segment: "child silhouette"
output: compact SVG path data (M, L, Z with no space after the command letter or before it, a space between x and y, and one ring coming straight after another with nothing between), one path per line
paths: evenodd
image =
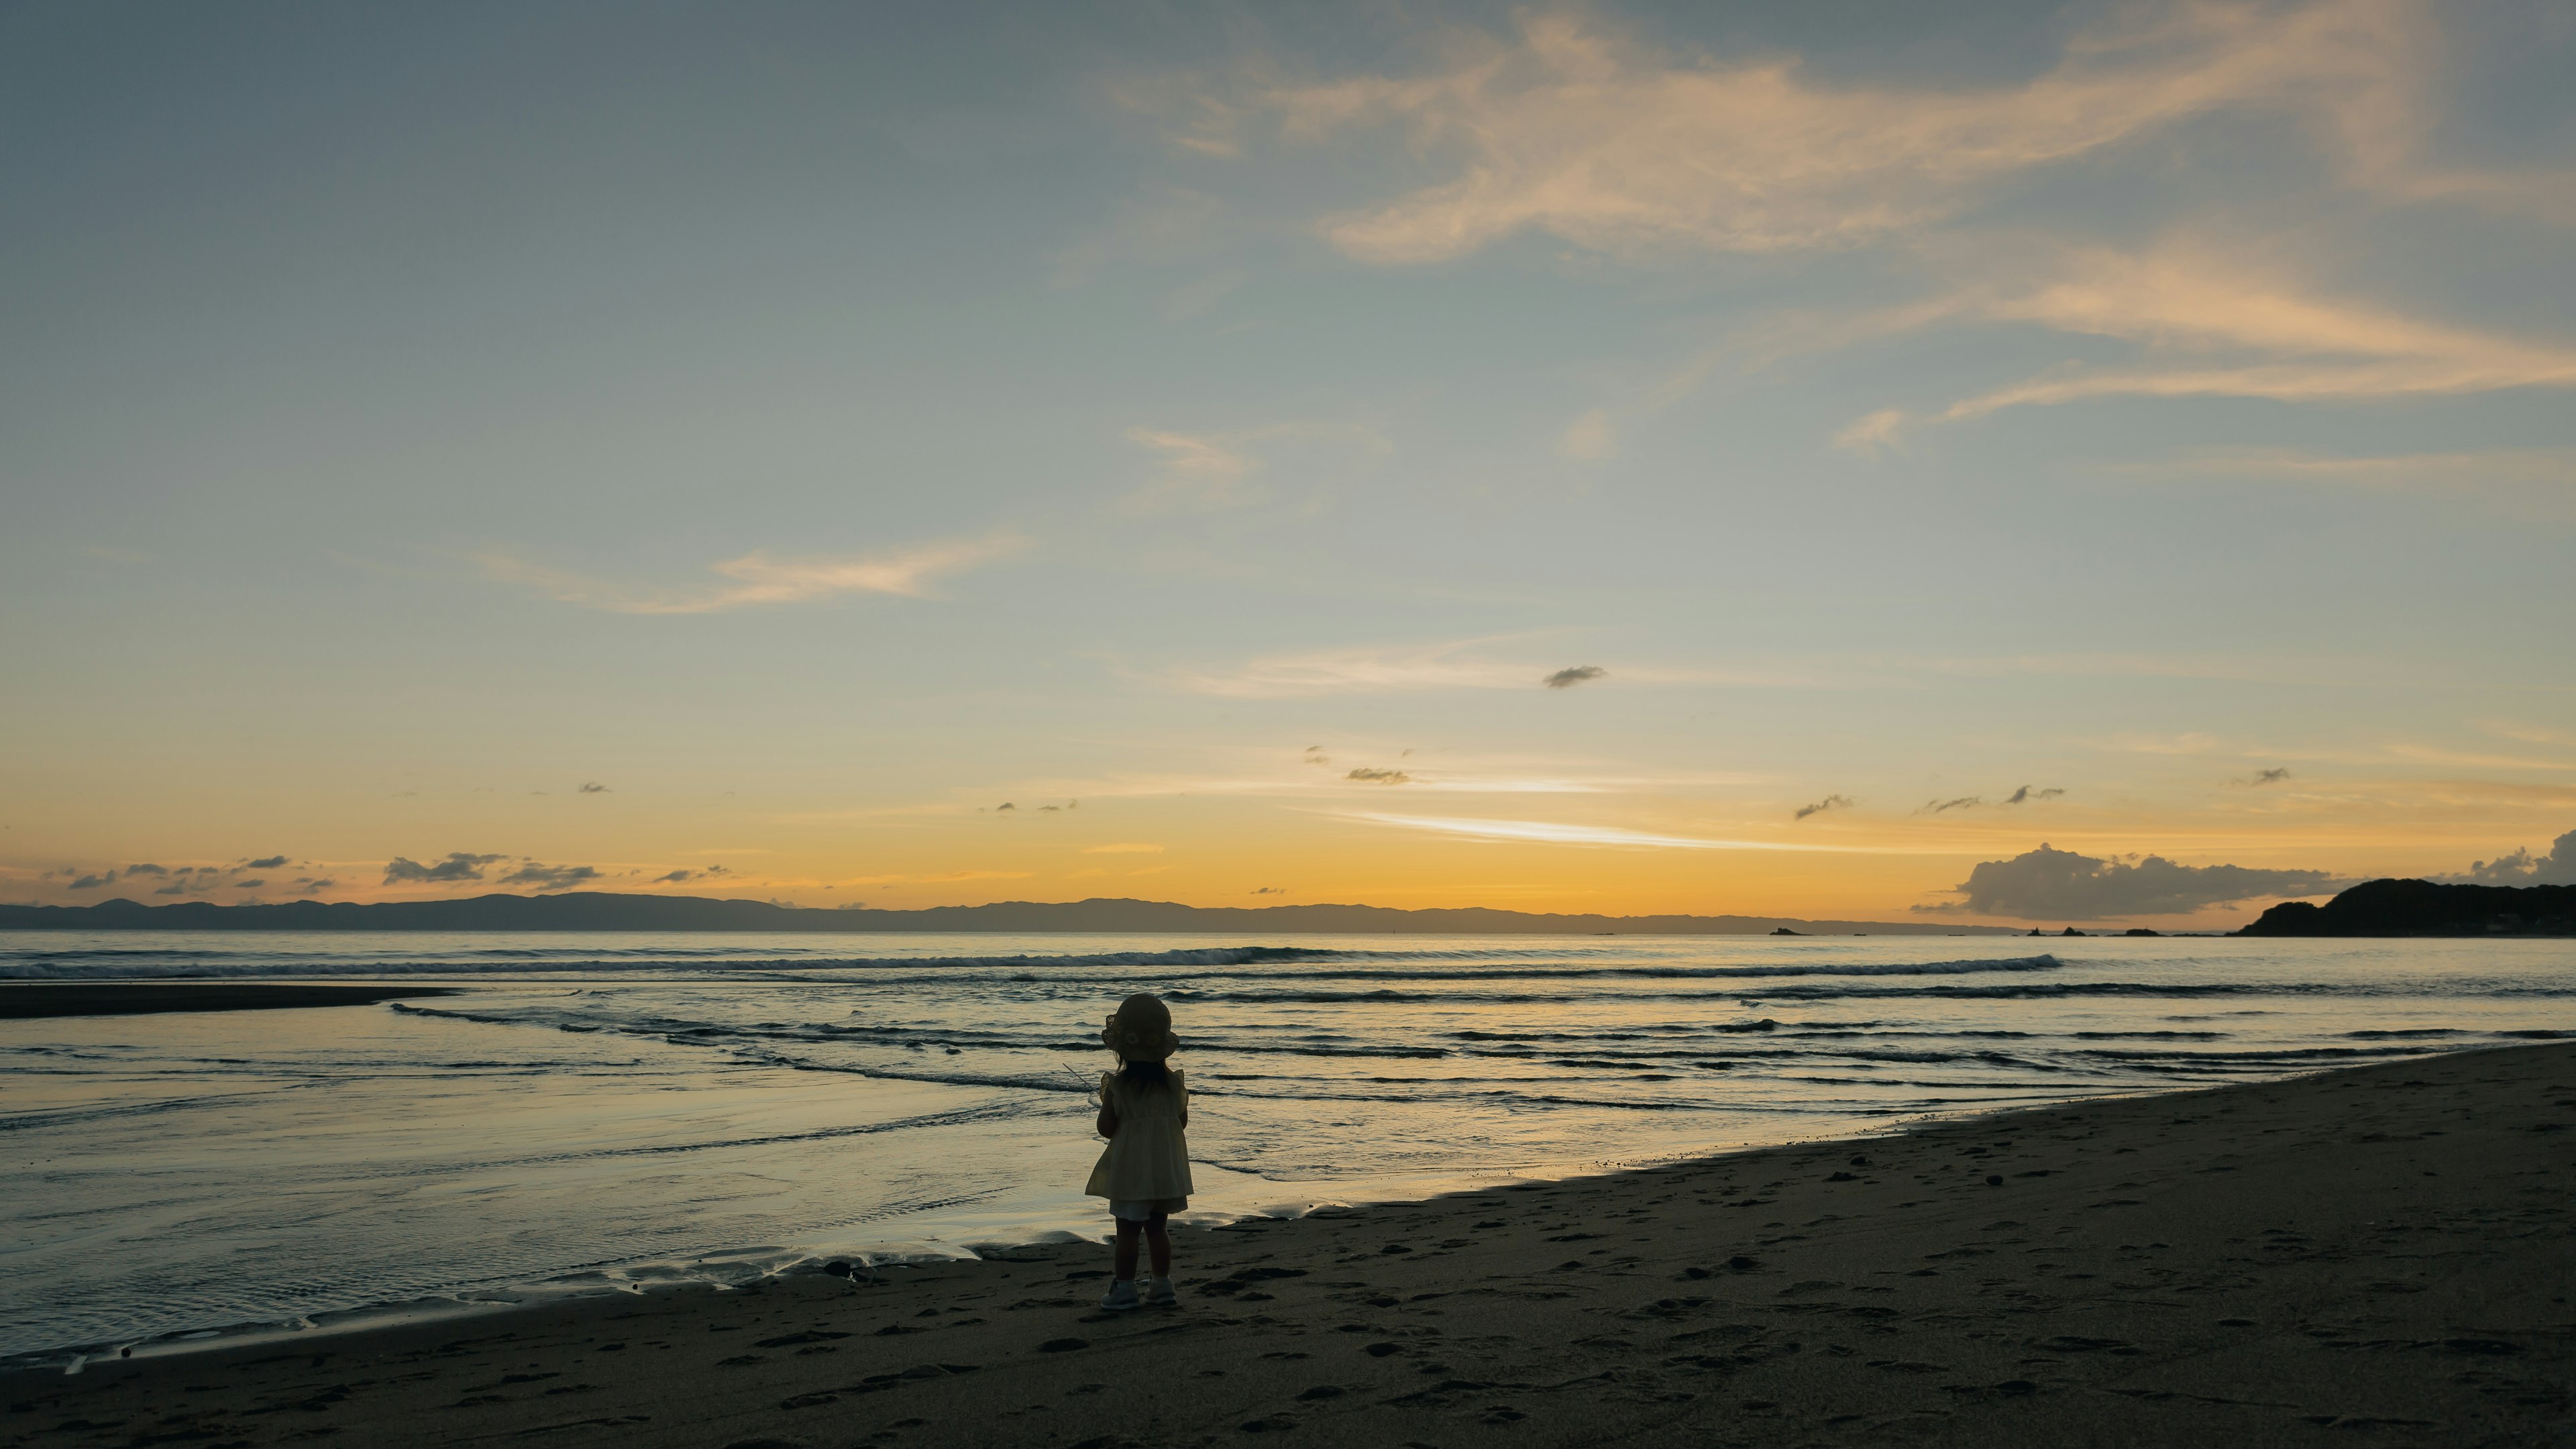
M1101 1306L1112 1311L1176 1304L1177 1296L1170 1278L1171 1247L1166 1223L1169 1213L1186 1209L1193 1186L1186 1145L1187 1093L1182 1072L1165 1064L1178 1045L1166 1005L1154 995L1141 993L1127 997L1102 1031L1102 1041L1120 1058L1119 1070L1102 1075L1096 1131L1109 1142L1090 1176L1084 1193L1108 1199L1115 1223L1114 1280ZM1153 1275L1141 1300L1135 1280L1140 1232L1149 1247Z

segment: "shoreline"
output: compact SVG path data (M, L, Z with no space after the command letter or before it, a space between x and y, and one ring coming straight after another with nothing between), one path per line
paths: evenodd
M1175 1232L1180 1309L1110 1316L1094 1308L1108 1253L1094 1242L1029 1245L966 1261L768 1278L745 1287L583 1297L404 1324L1 1374L13 1440L48 1445L124 1443L138 1426L260 1443L311 1430L358 1429L371 1444L534 1433L562 1443L780 1443L1202 1442L1280 1431L1332 1443L1434 1443L1508 1432L1538 1443L1775 1441L2288 1442L2332 1426L2339 1442L2506 1443L2566 1436L2576 1420L2576 1043L2451 1053L2276 1081L2017 1109L1925 1124L1894 1135L1767 1148L1621 1173Z
M213 982L198 980L147 980L139 981L0 981L0 1020L354 1006L397 1000L467 994L467 987L246 982Z

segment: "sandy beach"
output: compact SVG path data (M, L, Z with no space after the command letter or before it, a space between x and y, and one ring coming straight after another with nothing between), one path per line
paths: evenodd
M2537 1444L2576 1433L2576 1046L2550 1044L2370 1067L2281 1082L1996 1115L1882 1138L1765 1150L1647 1171L1177 1234L1181 1307L1111 1316L1097 1311L1107 1250L1070 1243L857 1277L795 1276L744 1290L576 1300L465 1319L10 1376L0 1393L11 1443L50 1446L304 1441L752 1446L1025 1443L1109 1447L1274 1441L1337 1444L2350 1443Z

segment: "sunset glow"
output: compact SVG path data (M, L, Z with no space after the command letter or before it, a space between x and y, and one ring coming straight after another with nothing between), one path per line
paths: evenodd
M374 900L581 889L888 907L1121 896L1204 905L1364 904L2220 928L2375 875L2576 881L2576 288L2576 32L2562 6L2305 3L1148 11L523 13L364 9L306 25L171 8L143 29L73 6L9 18L12 205L0 422L0 900L41 904Z

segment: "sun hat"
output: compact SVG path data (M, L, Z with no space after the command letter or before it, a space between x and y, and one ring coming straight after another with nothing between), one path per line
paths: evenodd
M1166 1005L1153 994L1139 993L1127 997L1109 1019L1100 1036L1105 1045L1126 1061L1162 1061L1178 1050L1179 1043L1170 1026L1170 1014Z

